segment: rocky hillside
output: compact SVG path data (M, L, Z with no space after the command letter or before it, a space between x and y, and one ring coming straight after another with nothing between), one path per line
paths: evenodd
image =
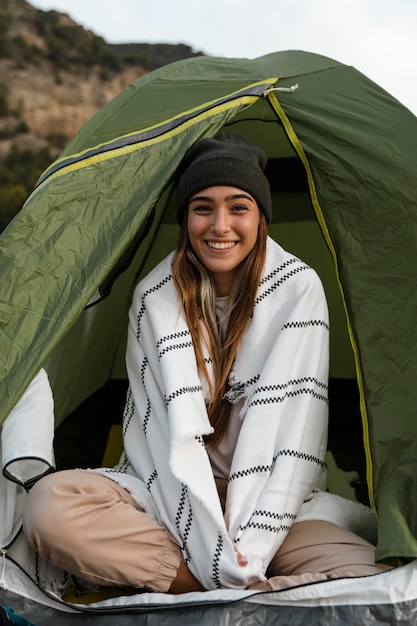
M76 23L66 15L55 11L40 11L25 0L0 0L0 232L26 199L39 175L91 116L132 81L154 68L176 60L202 54L184 45L152 44L134 44L112 45Z

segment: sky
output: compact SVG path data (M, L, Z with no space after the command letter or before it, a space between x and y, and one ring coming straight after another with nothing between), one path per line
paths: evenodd
M303 50L320 54L354 67L385 89L417 115L417 0L310 0L62 0L28 0L32 5L43 10L55 10L69 14L76 22L104 38L109 43L182 43L209 56L254 58L273 52L287 50Z

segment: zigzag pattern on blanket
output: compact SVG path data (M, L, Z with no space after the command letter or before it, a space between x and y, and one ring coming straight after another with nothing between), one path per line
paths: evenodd
M145 302L148 296L158 291L165 286L168 282L172 281L172 276L173 275L169 274L164 277L162 281L157 284L153 286L148 290L143 293L141 305L137 313L137 340L139 341L140 337L141 327L141 320L146 311L146 307Z
M179 349L188 348L192 347L191 333L188 329L186 330L171 334L163 337L158 341L156 345L156 349L159 354L159 360L163 357L165 353L171 350ZM160 349L162 345L168 342L174 342L178 340L179 339L188 338L188 342L175 343L168 346L161 350Z
M311 268L295 257L283 263L283 264L268 275L264 277L261 282L261 286L271 281L277 275L281 273L290 265L297 262L297 267L296 267L280 277L276 282L272 284L255 299L255 306L261 302L264 299L270 295L286 281L292 278L302 271L310 270Z
M190 563L191 557L187 545L187 540L192 526L193 516L192 508L189 501L187 487L183 484L181 487L181 495L176 516L175 517L175 524L179 533L182 538L182 542L181 549L186 563ZM184 516L185 525L183 521L183 526L181 529L181 521ZM185 518L186 504L188 507L188 513Z
M213 558L212 567L212 578L215 584L215 587L218 589L222 587L221 581L219 564L221 555L223 551L223 538L219 532Z
M288 383L280 385L270 385L263 387L258 387L255 391L253 395L276 390L286 390L285 393L279 396L270 396L259 399L252 399L248 406L248 407L257 405L278 403L283 402L287 399L302 394L311 394L316 398L322 400L327 403L328 402L327 389L327 385L325 385L319 381L311 379L318 386L325 390L327 393L319 393L314 388L304 387L300 389L296 389L297 385L301 385L308 379L301 379L297 381L289 381Z
M151 491L152 486L153 482L157 480L158 476L157 470L155 469L151 474L149 478L146 482L146 489L147 487L148 491Z
M243 531L249 528L253 528L261 530L266 530L272 533L278 533L282 531L288 532L292 523L296 518L296 514L287 513L281 514L273 511L261 510L255 510L252 515L251 520L246 525L239 527L239 531ZM287 523L272 524L270 520L281 522L287 519ZM266 522L264 518L268 518ZM260 518L257 522L257 518Z

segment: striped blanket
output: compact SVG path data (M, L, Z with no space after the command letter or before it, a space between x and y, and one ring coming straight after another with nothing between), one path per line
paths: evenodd
M118 467L102 471L129 489L144 510L167 527L179 544L188 567L206 588L243 588L265 577L266 568L294 521L310 519L325 519L357 531L357 505L325 492L327 427L328 345L329 330L327 304L321 283L314 270L269 239L264 273L258 292L253 315L238 352L230 381L231 387L243 401L242 425L233 458L228 486L226 510L223 514L203 437L212 432L206 409L208 388L197 368L192 341L171 274L172 254L159 264L136 288L129 316L127 359L129 386L123 425L124 453ZM247 558L247 566L237 564L236 549Z

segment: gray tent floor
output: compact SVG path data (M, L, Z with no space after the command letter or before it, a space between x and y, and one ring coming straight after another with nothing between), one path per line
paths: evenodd
M302 607L241 601L219 605L194 605L149 611L132 608L129 612L95 613L66 613L23 599L9 592L0 590L0 605L12 607L15 614L35 626L112 626L258 626L262 625L267 626L320 626L336 624L343 626L361 625L382 626L400 624L404 626L414 626L417 622L417 600L394 604L380 604ZM24 626L24 622L18 621L19 626Z

